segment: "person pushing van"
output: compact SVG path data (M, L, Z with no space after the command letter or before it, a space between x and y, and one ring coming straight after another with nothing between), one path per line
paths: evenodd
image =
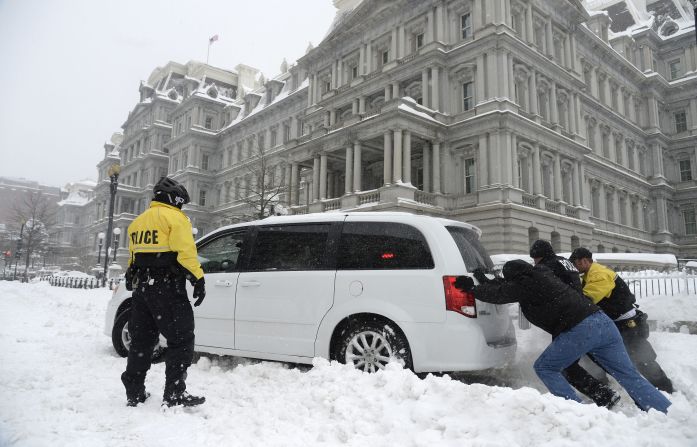
M469 276L459 276L454 285L465 292L472 292L475 298L481 301L496 304L519 302L523 313L529 321L552 335L553 340L534 363L535 372L552 394L582 403L582 401L561 372L583 355L590 353L602 367L620 383L642 410L654 409L666 413L671 402L639 373L632 363L625 349L619 332L610 318L598 307L576 290L559 280L546 265L539 264L534 267L522 260L514 260L506 263L503 268L504 279L489 280L479 274L477 280L486 280L476 287Z

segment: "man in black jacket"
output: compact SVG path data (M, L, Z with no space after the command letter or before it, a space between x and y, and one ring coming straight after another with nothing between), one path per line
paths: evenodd
M630 360L616 326L600 309L580 293L558 279L549 269L542 265L533 267L522 259L506 262L503 269L504 279L484 282L477 287L469 276L462 276L455 282L456 287L468 292L473 292L476 300L496 304L519 302L523 313L529 321L552 335L554 340L543 352L534 364L534 370L553 395L581 402L579 397L562 374L563 369L588 352L621 384L642 410L655 409L665 413L672 403L640 375Z
M596 405L611 408L620 400L620 396L613 389L594 377L580 365L578 359L563 371L564 376L574 388L594 401ZM529 254L536 265L543 265L550 269L558 279L581 293L582 289L579 273L572 263L566 259L556 254L550 242L543 240L537 240L532 244Z

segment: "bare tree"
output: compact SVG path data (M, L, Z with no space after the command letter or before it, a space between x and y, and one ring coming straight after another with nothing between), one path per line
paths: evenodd
M55 226L55 219L56 215L55 204L45 195L41 191L27 194L21 199L15 202L13 209L13 223L19 229L21 236L21 254L24 258L24 277L26 278L30 263L32 254L36 251L48 245L50 237L49 233Z
M235 221L246 221L264 218L278 213L281 208L279 202L282 194L286 193L287 188L282 181L282 171L277 176L278 165L274 164L267 152L256 136L253 137L253 153L251 158L245 161L245 165L247 172L245 179L239 190L239 201L246 205L242 211L233 213L228 217Z

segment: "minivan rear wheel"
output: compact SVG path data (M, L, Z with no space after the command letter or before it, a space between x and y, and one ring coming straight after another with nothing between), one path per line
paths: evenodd
M340 337L336 358L340 361L366 372L374 372L385 367L390 361L399 361L406 369L413 369L411 352L407 341L400 329L390 323L377 320L361 321L357 324L351 325Z

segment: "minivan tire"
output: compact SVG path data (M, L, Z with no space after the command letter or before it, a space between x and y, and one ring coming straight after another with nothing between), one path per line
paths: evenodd
M390 361L400 361L405 369L413 369L412 357L408 342L400 329L391 323L375 319L370 320L361 320L345 329L338 340L335 358L342 363L351 364L356 368L366 372L374 372L385 367Z
M116 317L112 331L112 343L115 350L120 357L127 357L129 352L130 340L130 336L128 330L128 324L130 317L130 308L127 308ZM151 359L152 363L159 363L164 360L164 357L166 353L166 347L163 346L158 342L153 351L152 357Z

